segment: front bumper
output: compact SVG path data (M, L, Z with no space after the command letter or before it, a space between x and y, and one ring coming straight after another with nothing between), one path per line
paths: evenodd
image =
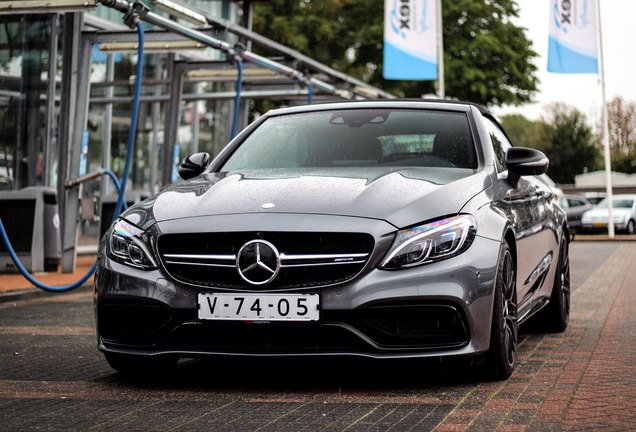
M608 227L608 221L603 221L601 222L585 222L580 224L580 229L589 232L596 232L607 231ZM619 230L623 230L627 229L627 223L624 219L620 221L614 221L614 225L615 229Z
M381 221L367 221L367 232L372 232L377 241L373 254L359 275L350 281L330 286L294 290L320 294L320 320L316 322L287 322L255 323L199 320L197 316L197 297L199 292L240 292L233 290L191 286L172 280L161 269L146 271L132 268L113 261L101 252L95 279L95 305L99 348L103 351L148 355L172 354L184 357L211 355L355 355L380 358L470 355L485 352L489 345L494 282L500 242L478 237L467 251L451 259L408 269L392 271L377 270L377 265L390 245L395 228ZM333 224L325 220L325 228Z

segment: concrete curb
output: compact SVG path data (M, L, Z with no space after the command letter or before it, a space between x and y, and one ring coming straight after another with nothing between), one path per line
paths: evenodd
M0 303L12 302L47 297L69 293L86 292L92 291L93 287L92 282L83 285L70 291L56 292L46 291L38 288L34 288L4 292L0 293Z

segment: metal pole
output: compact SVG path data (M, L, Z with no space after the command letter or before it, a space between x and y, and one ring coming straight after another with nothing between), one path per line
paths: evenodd
M608 205L608 235L610 239L615 238L615 233L613 217L613 197L611 171L610 149L609 138L609 122L607 105L606 100L606 92L604 67L602 35L601 20L600 1L597 0L598 29L599 37L599 49L600 59L599 76L601 81L602 93L603 117L603 137L604 151L606 182L606 197Z
M157 192L157 184L158 156L159 152L158 147L160 112L161 107L159 103L153 103L151 108L152 118L152 130L150 144L150 191L152 195ZM153 87L153 95L157 97L161 95L161 88L158 84ZM155 67L155 78L157 79L161 78L161 69L158 63Z
M192 118L192 144L191 153L199 153L199 106L198 99L192 102L193 106L192 107L193 111ZM194 84L194 92L197 96L201 91L201 83Z
M177 62L173 60L168 66L171 80L170 91L170 98L165 108L164 141L162 155L161 180L161 186L164 187L172 182L172 176L174 157L174 149L177 138L177 134L180 118L180 106L182 97L183 77L185 67L182 62Z
M59 28L58 22L59 20L59 14L52 14L50 18L49 53L47 101L46 116L46 140L44 148L43 179L43 185L55 187L52 183L52 179L50 173L53 160L51 153L54 136L54 123L56 87L57 59L58 32Z
M202 13L211 25L223 28L232 33L245 38L269 49L293 58L306 65L310 68L323 73L351 85L356 86L363 90L365 94L373 94L373 97L394 98L395 96L331 68L301 53L252 31L244 28L235 24L209 14Z
M105 169L111 169L112 127L113 107L113 103L107 103L104 108L104 118L102 138L102 167ZM115 63L113 54L108 54L106 62L106 80L111 82L114 78L114 73ZM109 181L102 181L100 189L102 198L108 195L111 189ZM112 85L109 85L105 91L105 97L112 98L114 94L114 90Z
M179 24L171 20L149 11L148 13L139 15L141 20L157 26L167 30L170 30L176 33L191 39L205 44L213 48L218 49L226 53L234 53L233 46L224 41L219 40L199 31L190 28Z
M442 14L442 7L441 0L437 0L437 41L438 45L437 49L438 69L438 82L437 80L439 97L443 100L445 97L445 90L444 71L443 48L443 37Z
M77 231L76 223L78 212L79 191L75 189L66 191L64 187L66 179L77 173L70 168L71 155L74 149L74 129L83 127L75 115L78 110L78 102L77 93L80 86L79 72L81 57L79 53L81 48L82 13L65 13L63 19L63 55L64 61L62 73L60 110L58 132L58 156L57 193L62 245L62 272L71 273L75 270L75 250Z
M273 99L277 98L282 99L286 99L292 97L299 99L306 100L308 94L307 89L295 88L280 90L272 90L244 91L240 93L247 99ZM180 101L188 102L198 100L229 100L235 97L235 91L225 91L227 92L203 93L193 94L195 93L182 94ZM114 103L119 104L132 103L133 96L122 96L109 98L99 97L90 99L90 103L94 105ZM172 95L160 95L158 96L149 96L140 98L140 103L150 103L154 104L161 103L172 103Z
M305 81L303 74L299 71L249 51L236 52L234 48L228 43L214 38L196 30L180 25L172 21L162 17L152 12L148 12L140 15L140 19L145 21L207 45L220 50L231 56L237 55L243 59L250 62L267 68L302 82ZM333 86L316 79L311 78L311 83L316 87L329 93L343 95Z
M140 20L157 26L224 52L231 58L238 56L244 60L264 67L304 83L307 79L301 72L277 62L249 51L236 49L227 42L219 40L199 31L179 24L150 11L144 4L138 1L134 3L130 3L125 0L99 0L105 5L127 13L133 10L137 12ZM350 93L336 90L334 86L312 78L311 82L314 87L319 88L324 91L344 97Z

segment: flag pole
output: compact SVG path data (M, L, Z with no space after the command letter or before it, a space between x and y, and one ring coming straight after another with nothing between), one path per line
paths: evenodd
M611 167L609 137L609 121L607 104L606 99L605 75L603 53L603 45L601 21L600 0L596 0L597 8L598 29L599 39L599 77L601 81L602 95L603 119L603 136L604 156L606 180L606 198L608 205L608 235L611 240L615 237L615 233L613 217L613 195L612 188Z
M438 71L438 78L437 82L438 86L438 96L442 99L446 98L445 97L444 64L443 59L443 39L442 16L442 9L441 0L436 0L437 18L436 16L437 34L437 49Z

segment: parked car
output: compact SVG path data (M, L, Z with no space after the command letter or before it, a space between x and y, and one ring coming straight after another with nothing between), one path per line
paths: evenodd
M624 194L613 195L612 203L613 205L613 220L615 229L623 231L628 234L634 234L636 231L636 195ZM585 212L582 217L581 224L581 228L591 231L607 230L609 219L609 201L606 197L594 208Z
M184 181L126 210L104 236L100 244L95 283L95 307L99 348L113 368L129 374L173 365L177 358L216 355L264 356L347 355L380 358L474 356L497 378L509 377L516 363L518 326L543 309L543 322L552 330L563 331L569 320L570 288L567 219L547 184L537 177L548 169L548 159L538 150L512 147L500 125L484 108L470 103L393 100L372 102L362 101L305 106L270 111L238 135L212 162L206 153L191 154L178 169Z
M568 224L571 230L575 230L580 227L582 215L588 210L592 209L595 206L587 200L588 199L581 195L565 195L562 201L562 206L566 212Z
M600 192L588 192L584 193L585 198L593 205L596 205L606 197L606 193Z

